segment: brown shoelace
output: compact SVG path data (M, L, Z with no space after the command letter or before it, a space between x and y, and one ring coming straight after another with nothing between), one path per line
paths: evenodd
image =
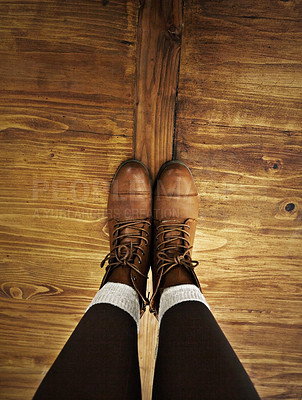
M188 224L175 222L163 222L157 229L162 229L156 236L156 241L162 234L163 240L157 247L157 254L158 264L157 273L159 274L162 269L164 276L166 274L173 268L180 265L185 267L189 272L199 264L198 261L193 261L191 258L190 252L192 248L188 239L191 235L184 228L190 228ZM166 238L166 234L172 233L167 239ZM175 242L180 241L184 244L177 243Z
M109 252L101 263L101 267L102 269L107 261L108 261L107 269L113 270L118 267L123 266L129 267L142 276L146 278L148 277L140 271L134 264L135 257L137 257L139 264L141 264L144 251L140 245L131 241L124 243L119 243L124 239L133 239L140 242L143 240L148 245L148 239L142 236L142 232L145 232L147 236L149 235L148 231L143 226L146 224L150 226L152 224L147 220L127 220L118 222L114 225L113 238L113 249ZM122 232L127 228L131 228L136 230L139 232L127 233Z

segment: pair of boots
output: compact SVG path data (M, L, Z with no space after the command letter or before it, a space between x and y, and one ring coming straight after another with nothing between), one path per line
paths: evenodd
M185 164L179 161L169 161L162 166L158 174L153 195L149 172L142 162L134 160L128 160L120 165L116 172L111 184L107 208L110 242L110 252L101 263L101 267L108 263L101 287L108 282L113 282L126 284L134 288L139 295L141 316L148 305L151 312L158 316L160 294L167 287L184 284L194 284L200 289L199 281L194 271L199 262L192 260L191 256L198 215L198 193L191 172ZM146 287L150 265L152 269L153 281L153 293L150 300L146 294Z

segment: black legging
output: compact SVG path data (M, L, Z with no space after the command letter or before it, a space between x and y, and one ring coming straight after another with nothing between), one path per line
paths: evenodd
M168 310L164 315L161 322L158 353L155 370L153 390L153 399L172 400L210 399L239 400L260 399L243 367L208 308L200 302L191 301L178 304ZM141 390L137 346L137 327L135 321L127 312L108 304L98 304L90 308L78 325L39 387L34 397L35 400L41 399L88 400L96 399L111 400L137 400L141 398Z

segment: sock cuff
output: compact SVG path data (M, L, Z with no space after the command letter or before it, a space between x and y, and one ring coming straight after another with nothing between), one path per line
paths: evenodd
M160 298L159 313L158 319L160 324L162 318L166 311L175 305L182 302L189 301L196 301L201 302L207 306L210 310L210 308L204 296L198 287L192 284L181 284L183 285L172 286L163 290L163 292Z
M140 308L139 299L137 292L133 288L128 285L120 283L111 282L107 282L97 293L86 310L86 312L93 306L97 304L105 303L110 304L116 306L125 311L134 319L137 325L137 329L139 329L140 312Z

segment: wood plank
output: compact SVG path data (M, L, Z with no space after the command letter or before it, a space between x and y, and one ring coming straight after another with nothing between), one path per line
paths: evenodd
M158 337L159 331L158 322L154 315L148 312L148 308L140 321L138 340L139 360L140 368L140 372L142 387L142 400L150 400L152 397L153 380L155 364L156 360L156 350L158 342ZM153 290L152 281L152 275L150 271L148 278L147 285L147 293L149 292L151 296Z
M149 169L152 177L154 179L161 165L166 161L172 159L173 151L174 125L181 41L182 19L182 0L143 0L141 4L138 23L138 46L137 66L134 152L135 158L143 161ZM141 321L138 340L143 400L151 399L155 356L155 350L158 333L157 322L152 314L146 313ZM151 275L149 273L148 290L152 293Z
M53 139L58 146L58 137L47 134L44 145L42 136L30 145L28 138L24 141L8 138L9 146L2 140L1 147L8 160L14 152L14 168L6 168L2 181L0 197L2 214L0 228L1 258L1 329L0 344L1 358L7 360L2 365L0 374L5 376L1 384L0 395L7 399L31 398L38 385L80 319L98 288L103 274L99 267L100 261L109 250L106 215L107 194L112 173L124 156L130 157L132 150L132 139L113 136L73 134L68 138L64 138L65 145L61 144L58 160L53 162L49 154ZM24 145L30 154L40 154L25 162L18 161L22 156ZM16 384L20 374L22 378L22 387ZM32 342L36 346L32 350Z
M302 37L300 9L295 2L274 2L270 4L259 1L204 1L186 0L185 7L177 118L177 157L183 160L192 168L200 196L200 215L194 255L202 265L196 269L206 297L217 319L246 368L263 399L296 399L301 397L301 321L301 258L301 204L302 164L301 97L302 75L301 59Z
M136 86L135 143L135 157L145 163L150 170L153 179L160 167L166 161L172 159L173 147L175 105L176 100L181 41L182 19L182 0L143 0L140 10L138 32L138 56Z
M57 1L26 1L3 1L0 6L1 25L0 30L0 147L1 182L0 191L0 245L1 249L0 316L1 325L0 336L0 397L4 399L31 399L40 382L80 319L99 286L102 276L99 264L109 249L106 215L107 195L112 176L119 163L132 156L133 118L137 7L133 2Z
M0 30L1 40L0 55L1 78L0 85L1 128L20 127L27 130L62 131L67 130L124 135L132 133L133 125L133 84L135 68L136 45L135 47L137 10L134 4L127 2L110 2L105 6L95 1L65 1L64 6L54 1L30 1L20 2L11 0L0 4L1 25ZM49 109L53 111L49 119Z

